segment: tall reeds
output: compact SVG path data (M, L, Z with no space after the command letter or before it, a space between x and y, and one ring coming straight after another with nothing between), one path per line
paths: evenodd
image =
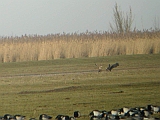
M27 35L19 37L1 37L0 40L0 62L11 62L30 61L49 60L63 58L69 58L92 57L105 56L114 55L118 55L141 54L153 54L160 53L160 31L142 31L144 32L138 31L134 32L136 31L125 34L120 34L105 32L102 33L98 32L91 33L89 32L83 33L77 34L79 33L65 34L66 33L60 34L52 34L44 36L32 35L34 36L28 35Z

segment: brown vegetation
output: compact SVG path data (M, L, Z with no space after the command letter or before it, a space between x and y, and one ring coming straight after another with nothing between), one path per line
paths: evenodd
M137 54L151 54L160 53L160 31L156 31L152 30L154 31L146 31L140 32L142 31L136 31L125 34L120 34L104 32L103 33L97 32L92 33L88 32L84 33L77 34L79 33L68 34L62 33L64 34L52 34L44 36L34 35L27 35L19 37L1 37L0 40L0 62L10 62L29 61L50 60L54 59L65 58L70 58L91 57L106 56L115 55L119 55L124 54L122 55Z

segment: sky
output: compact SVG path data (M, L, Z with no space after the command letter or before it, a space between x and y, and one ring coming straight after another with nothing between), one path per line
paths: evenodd
M130 7L131 7L134 20L132 26L140 30L154 28L156 22L157 27L160 22L160 0L0 0L0 36L20 36L25 34L30 35L38 34L39 35L43 35L61 33L65 32L66 33L72 33L76 32L79 33L86 32L86 30L91 31L89 32L99 31L99 32L111 30L109 24L109 23L113 23L113 10L116 3L125 14L128 12Z

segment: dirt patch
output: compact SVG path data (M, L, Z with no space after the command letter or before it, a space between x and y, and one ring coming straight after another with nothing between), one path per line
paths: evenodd
M30 94L43 93L57 92L65 92L70 91L74 91L82 87L79 86L71 86L69 87L59 88L51 90L39 91L22 91L17 94Z
M115 92L110 92L112 93L116 93L114 94L119 93L124 93L124 91L117 91Z
M152 86L150 87L155 86L159 86L160 85L160 81L155 81L157 82L147 82L143 83L145 82L141 83L132 83L119 85L122 87L130 87L143 86Z

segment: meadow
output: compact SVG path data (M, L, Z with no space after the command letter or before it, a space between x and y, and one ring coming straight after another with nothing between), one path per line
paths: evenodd
M14 114L12 115L18 114L25 115L28 119L32 117L38 118L40 114L45 113L53 117L53 120L57 115L61 114L73 116L73 112L77 110L81 112L82 116L79 120L89 120L88 114L95 109L108 111L114 109L118 109L125 106L134 107L145 106L149 104L156 105L160 105L160 74L160 54L142 54L138 55L118 55L97 57L81 58L56 59L52 60L31 61L21 62L8 62L0 63L0 97L1 95L0 104L0 117L7 113ZM110 72L104 71L108 64L113 64L117 62L121 65L114 69ZM102 72L98 73L98 69L95 63L98 65L102 65ZM160 117L160 113L156 116Z
M149 31L145 30L147 31L135 31L128 33L124 34L120 34L105 32L93 32L93 33L86 31L86 33L79 33L65 34L67 33L59 34L50 34L42 36L40 35L26 35L19 37L1 37L0 40L0 61L1 63L8 62L12 62L33 61L50 60L66 58L75 58L94 57L107 56L118 55L122 55L145 54L155 54L160 53L160 31L154 31L156 30Z

